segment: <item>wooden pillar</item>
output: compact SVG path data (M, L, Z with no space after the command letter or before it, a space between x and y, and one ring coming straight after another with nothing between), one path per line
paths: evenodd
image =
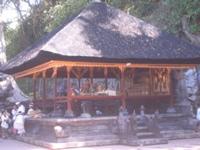
M173 93L174 95L173 89L173 85L171 75L171 69L167 69L168 73L169 83L169 89L170 87L169 91L170 93L168 94L172 95L170 97L170 106L174 107L174 97Z
M71 88L70 77L71 67L66 66L68 67L66 67L67 73L67 111L68 113L72 113L73 112L72 109L72 94L71 96L72 92L71 94Z
M54 97L56 100L57 94L57 77L55 77L54 80Z
M126 100L125 85L125 74L124 76L125 71L125 67L120 67L121 76L120 83L120 87L121 97L121 101L123 108L126 108Z
M105 84L105 88L107 91L108 85L108 68L106 66L104 69Z
M34 73L33 78L33 100L36 100L36 77Z
M43 100L46 100L46 71L44 71L42 72L43 84Z
M90 86L93 86L93 72L94 68L92 66L90 69L89 67L90 80Z
M153 69L149 68L149 86L148 84L149 90L149 95L153 95L152 87L153 83L152 85L153 77L152 70Z
M77 75L78 82L78 86L80 92L81 86L81 76L82 78L81 73L81 68L79 68L81 67L77 68L77 72L78 76Z
M54 98L58 97L57 96L57 68L55 68L57 67L53 68L52 78L54 78Z

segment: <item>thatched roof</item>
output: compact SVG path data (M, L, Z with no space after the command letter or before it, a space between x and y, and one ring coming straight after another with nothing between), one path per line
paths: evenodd
M2 69L4 72L11 73L15 73L26 69L50 60L65 60L88 61L97 61L126 62L149 63L190 63L198 63L200 59L200 48L181 40L170 34L161 31L157 28L135 17L129 15L120 10L107 5L104 3L91 3L77 16L70 21L65 21L62 25L29 48L20 53L6 64Z

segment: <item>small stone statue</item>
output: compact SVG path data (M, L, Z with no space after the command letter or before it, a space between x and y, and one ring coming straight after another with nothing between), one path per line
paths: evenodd
M154 118L157 120L161 119L160 118L159 110L157 108L156 111L154 113Z
M82 112L83 112L80 117L83 118L91 118L91 114L89 113L89 109L87 105L89 104L86 102L82 102L81 104Z
M141 124L145 124L146 117L145 114L145 110L144 105L141 105L140 110L140 120Z
M141 116L145 116L145 110L144 105L141 105L140 110L140 114Z
M117 121L118 124L119 134L122 139L126 138L129 133L128 133L130 121L128 114L127 116L126 113L123 112L126 112L122 106L121 106L119 110L119 113Z

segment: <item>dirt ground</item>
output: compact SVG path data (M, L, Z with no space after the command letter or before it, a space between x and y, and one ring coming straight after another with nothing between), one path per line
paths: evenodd
M169 143L168 144L149 146L144 146L136 147L117 145L110 146L106 146L90 147L80 148L66 149L69 150L200 150L200 139L186 139L184 140L179 140L169 141ZM9 139L6 140L0 139L0 149L3 150L47 150L47 149L40 147L35 146L24 143Z

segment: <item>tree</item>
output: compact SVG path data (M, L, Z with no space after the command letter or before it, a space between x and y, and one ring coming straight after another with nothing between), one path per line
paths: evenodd
M0 73L0 99L3 100L1 99L5 100L8 96L11 101L23 101L28 99L29 98L25 95L23 93L19 88L16 83L14 79L11 76ZM2 15L3 9L3 0L0 0L0 66L4 65L7 61L6 56L6 52L5 43L3 27L4 24L3 23Z
M0 0L0 66L3 64L5 64L7 60L6 58L5 45L5 41L3 31L3 19L1 13L2 15L3 9L3 0Z

